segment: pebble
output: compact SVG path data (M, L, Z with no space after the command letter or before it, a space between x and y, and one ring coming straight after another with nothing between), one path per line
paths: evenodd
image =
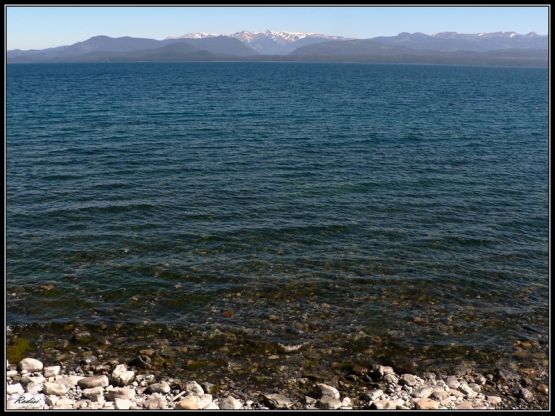
M234 410L241 409L243 406L242 402L232 396L228 396L225 398L220 400L218 404L220 409L232 409Z
M175 408L179 410L196 410L201 409L201 407L199 401L199 397L195 395L189 395L184 398L178 402Z
M456 376L448 376L446 380L446 383L449 388L454 389L458 389L460 385L460 384Z
M316 404L317 407L321 409L338 409L342 406L342 402L330 396L323 396Z
M193 395L201 396L204 395L204 391L202 387L195 381L190 381L185 384L184 390L189 393Z
M47 366L49 367L44 367L44 376L47 378L56 376L60 374L61 368L60 366Z
M116 398L129 399L129 400L134 398L136 393L134 389L133 388L128 386L129 387L120 387L112 388L107 390L107 394L108 400L113 400Z
M113 383L119 385L124 386L130 383L134 379L135 375L134 371L128 370L126 364L118 364L114 369L112 373Z
M489 396L488 394L487 399L487 400L491 405L495 406L501 403L502 399L498 396Z
M144 402L144 407L147 409L152 410L163 409L167 409L167 407L166 400L161 397L157 395L152 395L151 397Z
M32 358L25 358L19 362L18 369L21 371L26 371L31 373L34 372L38 372L42 371L43 367L43 363L40 361L36 359Z
M47 394L51 394L55 395L60 396L64 395L67 391L67 387L64 384L55 382L46 382L44 385L44 392Z
M320 389L321 397L329 397L333 399L338 400L340 399L340 395L339 391L335 388L331 386L322 383L318 383L316 386Z
M104 392L102 387L93 387L95 388L84 389L82 392L83 396L84 396L94 402L103 402L104 400Z
M474 398L477 396L477 392L474 391L470 386L465 383L461 383L458 390L465 394L466 397L470 398Z
M418 383L418 379L417 376L410 374L403 374L399 380L399 384L405 384L403 385L413 386L417 384Z
M520 395L524 400L528 402L532 402L534 400L534 396L532 392L529 390L525 388L520 388L519 393Z
M438 402L431 399L426 398L422 398L415 401L415 403L416 409L420 410L437 409L439 408L439 404Z
M470 401L463 401L455 405L455 408L458 409L473 409L473 403Z
M281 394L264 394L263 397L271 408L276 409L287 409L291 408L293 404L292 403L290 399L289 399L285 396Z
M537 390L541 393L547 395L549 393L549 389L548 385L544 384L540 384L537 386Z
M379 389L377 389L364 394L364 399L369 401L373 401L378 399L384 394L383 390Z
M78 385L82 388L86 389L87 388L102 387L106 387L110 384L109 383L108 377L104 375L99 375L101 376L92 376L83 378L78 381Z
M149 387L150 391L156 393L161 393L166 394L170 392L171 391L171 387L170 386L167 382L163 381L159 383L157 383L151 384Z

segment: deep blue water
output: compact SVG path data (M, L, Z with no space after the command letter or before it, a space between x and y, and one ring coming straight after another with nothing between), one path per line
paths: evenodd
M39 322L149 322L207 326L221 321L221 310L232 309L236 315L223 323L279 340L296 339L323 340L361 330L374 334L402 334L403 342L420 345L453 343L507 349L516 339L546 337L548 317L548 71L543 69L391 65L265 63L101 64L9 65L7 75L7 253L8 324ZM299 329L292 325L307 314L312 325ZM280 314L282 326L265 320L269 314Z

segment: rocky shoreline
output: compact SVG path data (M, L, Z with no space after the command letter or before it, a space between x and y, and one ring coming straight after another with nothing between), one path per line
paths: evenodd
M475 374L440 376L431 372L420 374L399 374L391 366L375 365L369 367L355 366L347 378L365 380L365 388L362 394L354 396L345 390L341 381L335 385L317 382L306 377L294 381L298 391L264 391L244 392L231 389L215 389L215 385L201 380L187 380L158 376L135 366L112 361L98 365L73 368L66 368L59 365L47 365L36 359L28 357L15 364L7 362L7 409L115 409L119 410L160 409L192 410L247 409L431 409L548 409L548 385L540 384L534 391L512 380L505 374Z

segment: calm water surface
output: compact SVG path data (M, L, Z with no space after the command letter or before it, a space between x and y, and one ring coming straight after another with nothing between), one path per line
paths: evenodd
M190 328L242 328L269 341L326 345L356 334L384 337L407 347L454 346L511 352L516 339L546 340L548 315L548 72L540 69L338 64L251 63L139 64L101 64L9 65L7 75L7 308L9 324L84 322L89 323L148 323Z

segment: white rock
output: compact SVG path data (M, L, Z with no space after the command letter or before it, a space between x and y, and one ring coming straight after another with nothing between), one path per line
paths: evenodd
M18 366L21 371L26 371L31 373L34 372L38 372L42 371L43 367L43 363L40 361L36 359L32 358L25 358L19 362L19 366Z
M129 409L131 405L131 401L126 399L116 398L114 401L115 408L119 410L127 410Z
M7 370L7 374L6 372L8 378L12 378L18 375L18 371L16 370L9 370L8 372Z
M48 377L52 377L56 376L60 374L61 368L60 366L47 366L49 367L44 367L44 376L48 378Z
M318 383L317 386L320 390L322 397L326 396L336 400L340 400L340 395L339 391L335 388L331 386L322 383Z

